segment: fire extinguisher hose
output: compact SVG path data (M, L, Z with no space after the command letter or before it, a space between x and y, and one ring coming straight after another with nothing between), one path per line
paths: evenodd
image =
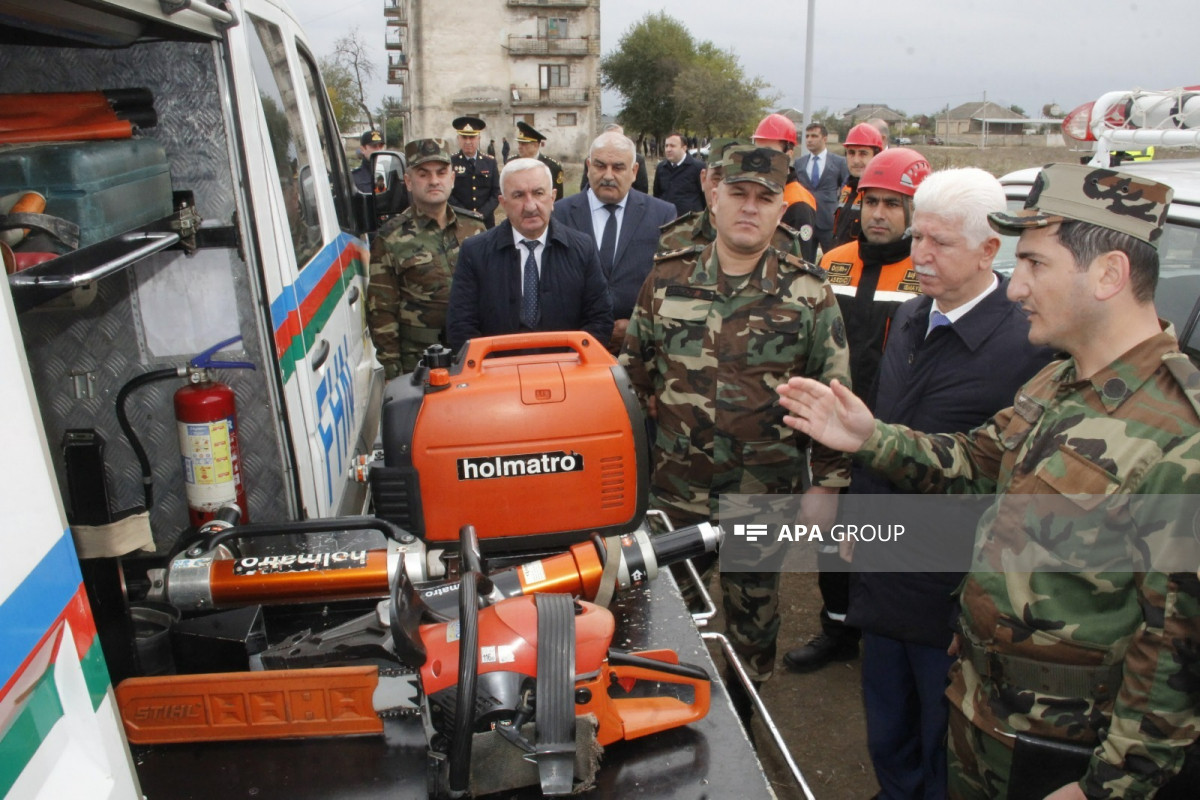
M153 506L153 473L148 457L128 419L126 408L126 400L132 392L144 385L161 380L179 377L186 375L186 368L178 367L172 367L155 370L136 376L121 387L116 399L116 413L120 427L137 457L141 468L145 505L147 511Z

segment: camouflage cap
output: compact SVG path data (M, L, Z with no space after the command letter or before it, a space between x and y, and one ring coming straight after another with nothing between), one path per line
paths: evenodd
M726 150L722 165L724 169L723 183L755 182L775 193L782 193L788 177L789 159L785 153L768 148L749 146L734 146Z
M451 164L451 156L446 140L438 138L416 139L407 143L405 147L405 155L407 167L411 168L432 161L440 161L447 164Z
M709 148L709 155L707 161L708 167L719 167L723 166L723 160L728 149L735 146L752 146L752 142L748 139L730 138L715 138L710 141Z
M1123 233L1153 245L1161 235L1168 207L1173 195L1172 189L1164 184L1109 169L1070 164L1051 164L1043 168L1037 177L1021 213L995 212L988 215L991 226L1000 234L1017 235L1024 229L1047 226L1069 220L1081 221Z

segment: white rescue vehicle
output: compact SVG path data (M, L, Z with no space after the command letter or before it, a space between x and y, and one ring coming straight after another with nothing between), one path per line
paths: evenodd
M215 5L196 0L0 0L0 209L8 286L0 291L0 392L9 421L0 495L9 513L0 584L0 797L139 797L137 782L112 705L110 678L121 670L102 654L80 571L102 580L116 557L147 547L167 552L185 529L225 500L238 499L249 519L290 520L363 512L367 505L366 485L353 480L352 461L374 445L383 382L365 324L368 199L356 192L316 59L291 11L274 0L225 0Z

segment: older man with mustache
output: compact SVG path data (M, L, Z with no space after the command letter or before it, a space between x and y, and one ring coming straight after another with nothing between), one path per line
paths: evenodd
M619 351L638 293L652 266L659 241L660 227L676 218L676 210L673 205L631 188L638 171L635 144L622 133L610 130L597 137L589 149L588 170L589 186L587 190L559 201L555 206L553 215L555 220L591 237L610 290L615 323L609 349L614 353Z

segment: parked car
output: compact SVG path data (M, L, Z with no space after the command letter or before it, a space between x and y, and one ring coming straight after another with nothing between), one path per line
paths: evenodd
M941 146L945 144L944 140L939 137L935 136L927 136L925 139L925 144L933 146Z

